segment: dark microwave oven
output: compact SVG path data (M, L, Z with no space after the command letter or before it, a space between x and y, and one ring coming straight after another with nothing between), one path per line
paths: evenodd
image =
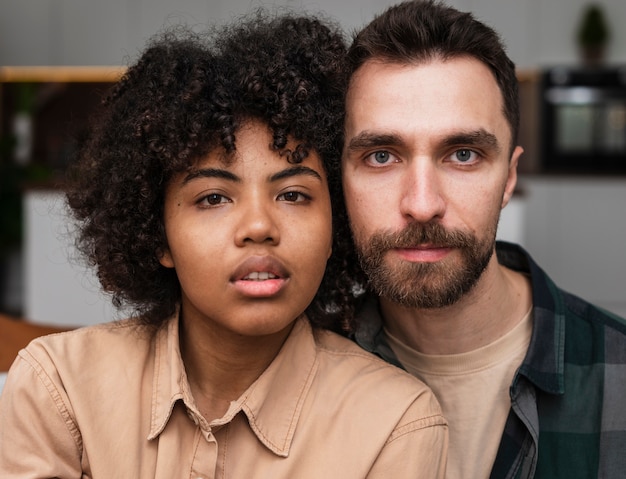
M626 66L606 68L575 68L555 67L542 72L540 89L542 124L540 139L542 171L549 172L596 174L626 174Z

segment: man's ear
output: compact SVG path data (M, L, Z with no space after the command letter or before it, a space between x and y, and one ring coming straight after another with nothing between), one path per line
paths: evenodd
M521 146L517 146L514 150L512 154L511 158L509 162L508 173L502 201L501 208L504 208L509 202L512 196L516 186L517 180L517 172L518 162L523 152L523 148Z

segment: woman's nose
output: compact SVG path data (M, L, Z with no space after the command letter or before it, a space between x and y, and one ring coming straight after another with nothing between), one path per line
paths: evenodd
M242 246L248 243L259 243L278 244L280 237L280 233L276 218L276 213L271 205L267 205L265 201L255 200L251 200L247 206L242 206L243 210L240 217L236 235L235 241L238 246Z

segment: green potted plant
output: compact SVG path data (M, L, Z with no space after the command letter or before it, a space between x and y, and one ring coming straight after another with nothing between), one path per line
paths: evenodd
M583 12L577 33L577 39L580 52L583 62L589 66L596 66L602 63L604 59L605 50L610 37L610 32L602 6L598 4L593 3L586 6Z

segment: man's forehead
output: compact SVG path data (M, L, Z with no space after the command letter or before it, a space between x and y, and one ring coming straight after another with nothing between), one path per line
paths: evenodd
M493 112L497 112L501 120L507 123L508 134L512 131L505 112L503 94L494 74L488 65L472 56L463 55L448 58L436 57L414 62L387 61L382 59L371 59L363 63L354 73L350 81L346 99L346 124L347 128L354 120L366 118L371 122L383 124L388 121L396 121L398 118L382 118L382 114L394 111L386 107L390 104L396 105L398 113L403 109L423 102L436 111L436 102L440 101L442 106L446 100L448 109L455 101L462 101L469 97L477 98L476 103L479 109L489 108L486 115L493 117ZM418 109L414 107L413 115L420 115ZM410 103L412 99L418 99L418 103ZM412 117L408 116L406 121L412 121Z

